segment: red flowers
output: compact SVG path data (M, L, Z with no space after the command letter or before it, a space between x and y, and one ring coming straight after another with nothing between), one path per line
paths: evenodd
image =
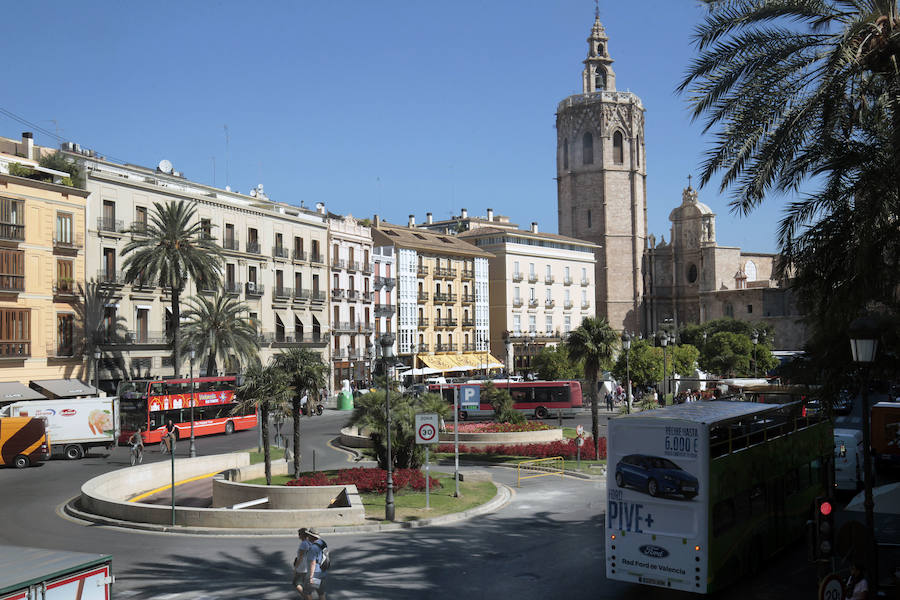
M459 445L460 454L506 455L542 458L561 456L565 458L574 459L577 455L577 447L575 438L570 440L557 441L546 443L518 444L493 445L480 447ZM587 460L596 460L592 438L585 436L585 442L581 449L581 458ZM599 439L600 454L599 458L604 460L607 456L607 439L603 437ZM453 453L453 444L441 444L438 448L439 452Z
M356 485L359 492L369 492L384 493L387 488L387 474L385 470L374 468L356 468L340 470L337 474L329 475L323 472L317 472L289 481L284 485L295 486ZM395 490L400 490L407 487L415 491L421 491L425 489L425 477L422 471L414 469L398 469L393 471L393 482ZM436 478L430 478L430 488L436 489L442 486Z
M537 421L531 421L519 424L490 422L459 424L459 433L505 433L535 431L553 429L550 425ZM453 424L446 424L446 430L453 432Z

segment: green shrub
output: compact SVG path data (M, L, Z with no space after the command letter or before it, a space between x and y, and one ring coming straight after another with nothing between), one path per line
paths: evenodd
M494 420L498 422L517 424L525 422L525 417L519 412L513 408L513 401L509 392L505 389L495 387L493 382L488 381L483 388L481 392L484 401L488 402L491 406L494 412Z

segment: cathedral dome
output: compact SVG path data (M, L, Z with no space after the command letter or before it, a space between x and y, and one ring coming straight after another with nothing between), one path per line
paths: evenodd
M703 203L698 201L698 192L689 186L683 190L682 204L671 211L669 218L671 222L684 220L697 219L706 216L714 216L714 213L709 206Z

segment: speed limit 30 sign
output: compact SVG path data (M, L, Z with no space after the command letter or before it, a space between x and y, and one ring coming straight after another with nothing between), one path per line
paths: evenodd
M416 444L430 444L438 442L438 415L434 413L415 414Z

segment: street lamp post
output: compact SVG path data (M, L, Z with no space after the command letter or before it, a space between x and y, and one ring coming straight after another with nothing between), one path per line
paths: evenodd
M667 358L667 353L666 353L668 341L669 341L668 335L664 330L661 335L660 342L663 348L664 355L663 370L663 407L666 402L666 396L668 387L667 382L666 374Z
M191 421L190 436L190 445L189 456L192 458L196 457L194 425L195 418L194 411L195 399L194 388L193 369L195 357L195 350L191 348L189 355L191 389L190 398L190 417Z
M751 337L751 339L753 346L753 352L752 356L753 364L753 375L755 379L757 376L757 345L759 341L759 333L757 330L753 330Z
M388 376L388 361L394 357L392 348L394 341L394 334L386 333L380 337L380 343L382 350L382 363L386 381L385 398L386 406L387 452L386 460L387 474L387 483L385 513L385 519L389 521L394 521L395 513L392 472L391 421L390 394L390 380Z
M862 419L864 466L864 502L866 525L870 538L867 550L867 563L872 577L868 580L873 588L873 595L877 594L878 572L877 543L875 535L872 465L870 438L870 420L868 391L870 366L874 362L878 344L878 324L872 317L861 317L851 323L849 332L851 337L850 342L853 361L861 365L863 369L862 394Z
M622 335L622 345L626 353L626 412L630 414L631 408L631 393L630 370L630 356L631 336L626 330Z
M95 348L93 352L94 364L95 387L99 395L99 362L101 355L99 348Z
M367 351L368 365L368 370L367 375L369 388L371 389L374 379L373 375L374 363L374 344L370 341L368 341L366 347Z
M509 390L510 385L510 380L512 372L512 342L507 331L507 333L504 338L504 345L506 356L506 369L507 391Z

